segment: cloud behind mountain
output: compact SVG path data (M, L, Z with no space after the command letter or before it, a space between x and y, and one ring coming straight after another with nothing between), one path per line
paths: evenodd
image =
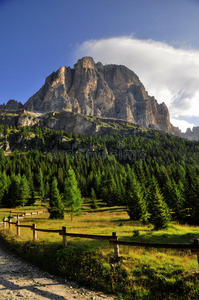
M169 109L173 124L180 127L184 131L186 127L191 127L198 124L192 122L191 118L199 118L199 111L198 107L199 95L199 50L187 48L176 48L163 42L159 42L151 40L140 40L130 36L124 36L98 40L88 40L76 47L75 56L76 59L83 56L92 56L95 61L100 61L105 64L121 64L126 66L135 72L143 83L149 94L155 96L159 103L165 102Z

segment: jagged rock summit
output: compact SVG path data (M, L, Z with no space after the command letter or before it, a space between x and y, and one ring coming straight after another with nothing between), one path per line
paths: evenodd
M6 103L8 104L4 104L0 105L0 109L3 110L18 110L23 108L23 104L22 103L12 99L11 99Z
M170 133L174 133L174 129L170 122L169 112L165 104L158 104L155 98L149 96L137 75L126 67L121 65L103 65L99 62L95 63L92 57L84 57L75 64L73 69L69 67L64 66L46 78L45 83L37 93L35 94L25 103L24 108L26 111L41 112L43 113L55 111L64 111L82 114L86 116L121 119L130 122L135 123L148 128L152 128L162 130Z
M189 128L188 127L185 133L181 133L181 137L194 141L198 141L199 139L199 126L194 126L192 130Z

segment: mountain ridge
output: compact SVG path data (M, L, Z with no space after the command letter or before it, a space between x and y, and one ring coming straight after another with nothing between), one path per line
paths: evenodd
M47 77L43 86L32 96L28 100L24 105L9 101L9 105L0 106L1 109L10 110L23 109L27 111L45 114L51 112L68 112L77 113L84 116L120 119L132 123L151 129L155 129L174 134L177 132L170 122L170 118L168 109L165 103L158 104L157 100L153 97L149 96L138 76L131 70L124 66L111 64L109 65L103 65L101 62L95 63L92 57L82 57L72 68L64 66L53 72Z

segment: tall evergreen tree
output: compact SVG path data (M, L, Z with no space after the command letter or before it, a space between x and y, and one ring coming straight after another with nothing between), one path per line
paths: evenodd
M91 208L93 209L97 209L98 208L97 201L95 200L97 200L95 191L93 187L91 189Z
M152 177L150 185L149 193L147 201L148 203L148 211L150 215L149 218L149 222L154 225L154 229L157 230L168 227L170 220L170 213L166 203L165 202L161 193L157 182L155 178L153 177Z
M77 214L81 211L81 207L83 203L83 201L81 197L81 193L78 187L78 185L74 171L71 167L68 172L68 175L64 183L64 189L63 202L64 204L69 210L72 222L74 213L78 213Z
M8 191L8 180L5 172L3 172L0 176L0 207L2 204L2 200L4 196Z
M45 193L44 183L42 170L40 168L39 171L38 176L39 192L39 196L41 200L41 205L44 199Z
M10 208L14 207L18 205L20 205L20 185L21 177L18 175L12 174L10 180L7 177L8 181L8 186L7 191L4 195L2 200L2 204L4 207L8 207Z
M127 211L130 217L130 219L135 220L140 220L140 219L144 222L146 222L147 218L147 211L146 202L143 195L143 192L139 183L136 179L134 175L128 175L127 179L126 188L126 193L125 197L126 201Z
M54 177L52 181L50 197L50 207L49 212L50 210L50 219L64 219L64 210L63 205L61 199L61 195L60 197L59 191L57 187L57 179Z
M28 199L30 195L30 189L29 184L25 175L26 174L24 174L21 179L20 186L19 198L19 202L18 203L24 206L28 201Z
M185 189L185 200L186 198L185 205L188 212L186 219L187 222L191 224L198 225L199 223L199 179L197 175L195 170L192 168L187 168L186 174Z

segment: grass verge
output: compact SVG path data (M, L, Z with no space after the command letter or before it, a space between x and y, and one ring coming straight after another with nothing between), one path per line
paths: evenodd
M113 249L107 242L88 240L76 238L72 239L68 239L68 247L63 249L61 238L58 234L49 234L38 232L38 241L33 244L31 230L22 231L22 236L17 239L15 229L10 232L6 229L0 229L0 242L16 253L32 263L50 272L64 277L69 280L73 280L82 284L105 292L114 293L118 298L127 300L138 299L148 300L165 299L199 299L199 286L196 256L191 255L190 251L179 251L159 249L150 249L130 247L120 247L120 252L123 258L119 264L115 263L113 259ZM124 240L170 242L190 242L198 236L198 227L183 226L176 224L172 224L168 230L155 232L149 227L130 221L124 209L117 207L110 208L102 207L97 210L90 210L88 206L85 206L81 217L76 217L72 223L67 215L63 221L53 221L48 219L48 214L28 218L22 221L27 224L37 223L37 228L60 229L65 225L68 232L73 232L95 234L106 234L110 235L115 230L120 240Z

